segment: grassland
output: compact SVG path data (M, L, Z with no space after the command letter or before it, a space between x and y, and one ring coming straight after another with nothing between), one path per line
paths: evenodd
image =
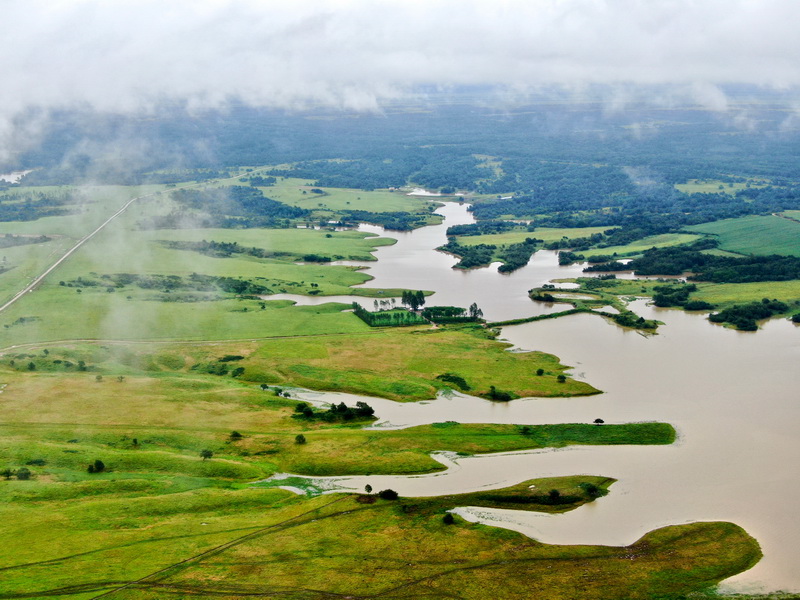
M537 425L433 424L397 431L363 430L358 423L325 423L294 418L294 401L264 386L302 386L408 400L432 398L446 385L436 376L449 372L465 379L473 393L486 395L492 386L516 396L566 396L597 393L590 384L558 379L568 368L546 353L511 354L479 327L373 330L336 304L307 307L222 294L200 300L161 289L77 285L78 278L102 282L116 272L188 278L192 273L243 279L280 292L342 294L367 277L353 268L238 255L223 258L166 247L161 241L221 241L289 253L298 248L325 256L364 259L385 240L352 232L301 230L140 230L139 221L174 209L165 194L143 199L82 248L51 279L1 316L0 345L8 347L0 358L3 418L0 428L0 469L9 469L0 484L0 597L93 598L111 591L116 598L283 596L296 599L335 595L417 597L512 598L535 593L550 598L597 597L649 598L697 591L751 566L760 556L757 544L738 527L721 522L659 529L628 548L546 546L512 532L467 523L443 524L443 512L462 503L553 511L590 501L580 483L607 487L611 480L591 476L529 481L509 489L452 497L387 501L348 495L301 498L281 490L256 488L250 484L282 470L313 475L424 473L443 469L429 454L436 449L467 454L583 444L669 444L675 438L672 427L662 423ZM9 225L9 232L62 235L26 256L7 254L16 267L0 276L0 289L8 295L58 249L69 247L127 199L153 189L91 188L77 215ZM426 201L393 192L330 191L314 195L296 181L282 180L265 194L289 202L316 204L315 219L346 209L429 210ZM577 498L559 508L530 499L530 484ZM39 343L45 340L103 338L106 342ZM105 469L91 473L86 467L100 459ZM155 344L113 340L182 340ZM390 295L400 290L370 290L363 293ZM28 468L32 478L18 478Z
M693 282L698 289L691 293L689 299L693 301L703 301L714 305L715 310L721 310L734 305L760 301L764 298L776 299L790 305L790 315L800 310L800 281L781 281L779 282L762 282L721 284L702 282ZM620 299L633 296L652 296L655 292L654 287L668 285L670 281L646 280L627 280L619 279L603 280L580 278L575 281L581 284L582 288L570 292L591 295L594 299L578 300L568 300L573 306L593 308L606 304L619 308L624 306Z
M457 374L466 381L472 394L487 395L492 385L516 396L571 396L599 393L592 385L568 377L562 384L557 378L568 370L555 356L541 352L511 353L506 351L508 344L497 342L482 335L482 329L461 328L395 328L380 330L371 329L351 314L347 314L360 329L357 333L342 332L336 335L308 335L266 337L258 340L220 341L208 346L200 344L111 344L70 346L78 356L87 353L91 358L81 357L87 363L102 363L102 373L113 376L126 375L140 368L152 373L177 370L189 372L193 366L210 364L227 355L238 355L244 357L236 363L245 369L242 378L253 383L273 385L291 385L322 390L348 392L403 401L430 399L447 385L436 377L445 373ZM28 362L34 362L38 371L63 370L63 366L53 366L54 357L22 348L6 351L7 360L14 358L17 369L26 369ZM307 308L307 318L325 326L325 310L333 304ZM16 325L12 329L38 326L34 323ZM80 358L63 358L76 364ZM543 376L536 375L538 369L543 369ZM154 351L159 359L150 358Z
M524 242L526 238L535 238L550 242L560 240L565 237L571 239L590 236L614 228L604 227L585 227L581 228L537 228L532 233L525 228L504 233L474 236L457 236L458 244L470 246L481 244L505 245Z
M367 210L373 212L396 212L400 211L413 212L427 211L433 204L426 198L415 196L408 196L406 192L399 190L392 191L386 190L369 191L354 189L319 187L313 185L313 182L301 179L280 177L274 186L260 188L266 196L287 204L314 211L327 211L336 212L346 210ZM312 192L312 189L322 190L323 194Z
M590 597L639 597L698 589L747 568L760 557L757 544L738 527L720 522L662 529L627 548L543 545L514 532L466 523L457 517L453 526L441 522L446 510L465 505L551 511L570 509L594 498L585 485L605 490L613 479L585 476L527 481L506 489L434 498L389 501L354 495L300 497L281 490L252 487L248 483L285 469L318 474L351 473L421 472L433 470L427 453L438 448L466 453L585 443L671 443L675 431L663 424L529 426L436 424L398 431L365 431L356 426L304 422L292 417L294 402L237 379L184 371L177 353L161 350L118 349L85 345L37 351L36 361L84 360L88 371L77 373L5 370L0 465L30 468L32 479L0 481L0 516L6 524L0 533L0 594L6 596L87 598L115 589L113 597L151 598L175 595L240 597L250 594L319 597L334 594L439 597L444 586L467 598L513 597L531 586L550 597L569 598L588 572L592 574ZM184 346L184 367L209 348ZM87 473L86 465L99 458L107 466L103 473ZM557 490L565 504L549 504L550 490ZM109 371L114 365L128 374L120 380ZM304 445L293 441L299 431L307 437ZM204 448L214 453L207 461L199 456Z
M172 494L156 503L140 498L86 499L79 503L53 502L47 511L33 505L2 509L12 521L6 532L29 541L19 553L9 556L7 544L1 552L4 569L0 589L6 597L66 597L88 599L105 592L115 598L212 597L238 598L248 596L299 598L350 597L425 598L499 598L544 597L557 599L588 598L666 598L699 590L751 566L761 556L757 544L739 528L727 523L702 523L657 529L629 547L543 545L514 532L466 523L457 517L451 526L442 522L443 509L454 507L443 499L406 499L363 503L363 497L337 495L304 500L281 490L253 490L243 491L215 490ZM42 540L43 530L52 533Z
M717 236L720 249L742 254L755 255L767 255L774 254L800 256L800 222L792 219L774 215L767 216L751 216L734 219L729 219L687 227L690 231Z
M702 237L698 235L681 233L670 233L645 237L625 245L613 246L593 249L583 252L588 256L595 254L609 255L614 254L621 257L639 254L649 249L654 247L658 248L676 246L690 243Z
M728 284L715 284L697 283L698 291L692 294L691 298L711 303L720 308L724 308L733 304L739 304L761 300L766 297L772 299L777 299L788 304L793 307L793 312L800 308L800 281L783 281L779 282L763 282Z

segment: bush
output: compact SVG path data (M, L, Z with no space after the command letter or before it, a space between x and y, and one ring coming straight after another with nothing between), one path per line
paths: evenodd
M381 490L378 494L379 497L384 500L396 500L399 498L399 494L395 491L391 489L384 489L386 490Z
M298 434L295 438L295 443L298 444L306 444L307 441L305 436L302 434Z
M88 473L101 473L106 469L105 464L101 460L97 459L91 464L87 468Z
M455 520L453 514L451 513L447 513L443 516L442 520L444 524L449 525L454 524Z

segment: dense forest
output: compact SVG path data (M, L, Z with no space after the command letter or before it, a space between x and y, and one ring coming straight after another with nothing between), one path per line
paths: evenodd
M633 270L637 275L680 275L686 272L691 272L690 280L720 283L740 283L764 281L781 281L800 279L800 258L780 255L739 257L719 256L705 253L695 247L652 248L644 252L642 256L624 264L617 261L593 265L583 270L590 272Z

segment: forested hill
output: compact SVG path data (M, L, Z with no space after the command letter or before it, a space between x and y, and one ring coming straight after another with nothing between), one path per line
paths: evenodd
M286 113L242 107L190 116L176 110L157 119L87 116L77 113L62 113L52 120L42 144L18 157L18 167L44 167L27 177L27 183L71 183L85 179L118 183L145 181L175 182L175 169L187 170L187 179L222 176L233 165L286 164L291 172L329 185L367 189L391 187L411 182L431 188L452 188L504 195L518 193L547 199L558 182L570 181L577 200L590 201L615 194L630 195L634 188L654 183L669 186L692 179L763 178L778 186L800 179L800 134L783 129L786 111L767 104L744 107L757 129L738 127L734 108L730 115L696 110L631 108L610 114L602 104L572 104L564 105L546 104L502 110L462 104L433 104L398 107L380 114ZM135 161L122 157L129 146L118 143L133 130L139 143Z

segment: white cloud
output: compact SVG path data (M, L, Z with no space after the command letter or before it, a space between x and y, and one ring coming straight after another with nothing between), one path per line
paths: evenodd
M800 3L782 0L419 0L284 1L280 0L11 0L0 4L0 56L0 143L11 143L11 119L32 106L44 108L85 106L108 111L148 110L166 101L186 103L190 107L222 106L234 97L255 105L293 107L321 104L374 111L381 102L422 85L442 86L492 84L519 91L544 85L583 86L598 84L671 84L709 107L724 109L728 103L718 86L729 82L786 88L800 85L800 38L793 29L800 20Z

